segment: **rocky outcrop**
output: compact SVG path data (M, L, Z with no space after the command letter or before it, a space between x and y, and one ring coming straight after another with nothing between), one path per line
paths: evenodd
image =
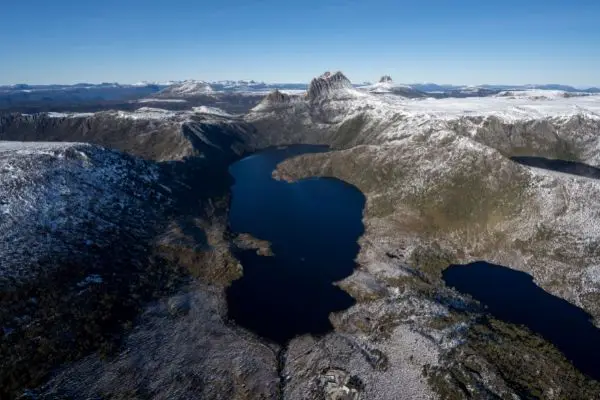
M464 136L471 137L478 142L495 149L510 157L519 156L535 156L561 160L578 161L594 165L600 165L600 119L580 114L566 117L532 118L510 121L499 116L477 117L467 117L448 121L448 127L453 131Z
M383 75L377 83L361 87L360 89L367 92L375 94L391 94L407 98L419 98L426 97L426 94L408 85L397 84L393 82L392 78L388 75Z
M268 94L259 104L259 107L268 108L283 106L289 105L292 100L291 96L285 93L283 93L276 89Z
M272 145L301 143L320 144L332 144L336 145L347 136L335 128L350 115L355 107L360 107L360 100L367 95L354 89L348 79L340 72L333 74L327 72L321 76L313 79L305 97L297 97L288 102L278 103L279 107L266 106L266 102L254 108L244 116L244 120L256 128L257 133L254 137L257 147L266 147ZM346 127L353 132L359 132L361 129L354 129L354 124L349 122ZM337 131L341 139L339 140L330 136ZM358 116L357 126L361 125L360 116Z
M245 233L241 234L237 234L232 240L233 245L236 247L236 250L255 250L258 255L265 256L274 256L271 246L270 242L256 238L249 234Z
M307 94L309 101L316 101L333 96L337 93L343 95L345 91L352 90L352 85L350 81L342 72L339 71L333 74L326 72L319 77L313 79L310 84Z

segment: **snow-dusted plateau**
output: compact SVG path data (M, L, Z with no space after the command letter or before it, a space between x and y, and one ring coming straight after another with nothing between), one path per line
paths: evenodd
M537 87L431 87L397 84L387 75L376 84L354 85L340 72L317 77L308 85L270 85L251 81L195 82L128 85L126 92L153 88L112 108L110 102L97 109L20 106L0 115L0 398L56 399L129 398L184 399L600 399L600 382L576 369L554 345L526 328L490 317L479 303L443 283L442 271L450 265L482 260L529 273L540 288L581 308L599 328L600 324L600 95L587 91ZM290 181L311 177L334 177L356 186L366 197L357 266L352 275L336 283L357 301L351 308L329 315L334 330L322 336L302 335L283 346L269 342L228 320L225 289L244 272L233 253L242 240L231 233L227 224L231 163L260 149L291 144L327 144L332 150L285 159L273 173L275 178ZM22 97L41 88L3 88ZM261 240L243 237L246 248Z

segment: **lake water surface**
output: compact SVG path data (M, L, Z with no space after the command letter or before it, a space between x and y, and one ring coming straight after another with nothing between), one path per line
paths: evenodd
M328 316L331 312L344 310L355 303L351 296L332 284L352 274L355 264L354 260L359 249L357 241L363 232L362 215L365 199L362 193L353 186L336 179L324 178L312 178L293 183L273 180L272 173L278 164L285 159L302 153L327 151L326 147L299 145L280 149L269 149L245 158L231 166L230 171L236 181L233 186L229 221L231 230L237 233L249 233L257 238L270 241L274 256L270 257L258 256L255 251L241 251L236 255L243 265L244 275L227 289L229 317L239 324L273 341L284 343L295 336L306 333L323 334L332 329Z
M525 326L555 345L580 371L600 381L600 331L591 322L590 315L576 306L543 290L534 283L531 275L502 266L481 262L477 262L466 265L454 265L443 271L443 278L448 286L454 287L461 292L469 294L486 306L490 314L501 320Z

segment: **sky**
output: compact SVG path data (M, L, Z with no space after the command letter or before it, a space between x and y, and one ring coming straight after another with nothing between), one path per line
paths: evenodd
M600 0L253 0L105 0L101 1L71 0L4 0L0 27L0 84L31 83L121 82L132 83L141 81L251 79L269 82L305 82L327 70L341 70L355 83L378 80L384 74L391 75L394 81L406 83L427 82L462 84L504 83L509 84L558 83L582 86L600 85Z

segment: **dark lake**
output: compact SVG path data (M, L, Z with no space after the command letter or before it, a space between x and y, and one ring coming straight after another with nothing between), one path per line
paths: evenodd
M236 254L244 269L243 277L232 284L227 291L229 316L239 324L275 342L283 343L300 334L324 334L332 329L328 317L331 312L344 310L355 303L351 296L332 284L350 275L356 266L354 260L359 249L357 241L363 232L362 215L365 199L362 193L355 187L336 179L326 178L311 178L292 183L274 180L271 175L277 164L287 158L304 153L326 151L327 147L298 145L277 149L268 149L241 160L230 167L230 172L235 180L232 190L232 200L229 220L231 231L238 233L249 233L257 238L270 241L274 256L270 257L258 256L255 251L241 251Z
M477 262L465 265L454 265L443 271L443 278L447 285L456 288L459 292L467 293L486 306L490 314L501 320L517 324L524 325L553 344L582 372L597 380L600 380L600 331L592 324L590 315L576 306L543 290L534 283L531 275L505 267L483 262Z
M543 157L527 156L516 156L511 158L512 160L518 163L529 166L541 168L564 173L586 177L596 179L600 179L600 168L579 162L556 159L548 159Z

